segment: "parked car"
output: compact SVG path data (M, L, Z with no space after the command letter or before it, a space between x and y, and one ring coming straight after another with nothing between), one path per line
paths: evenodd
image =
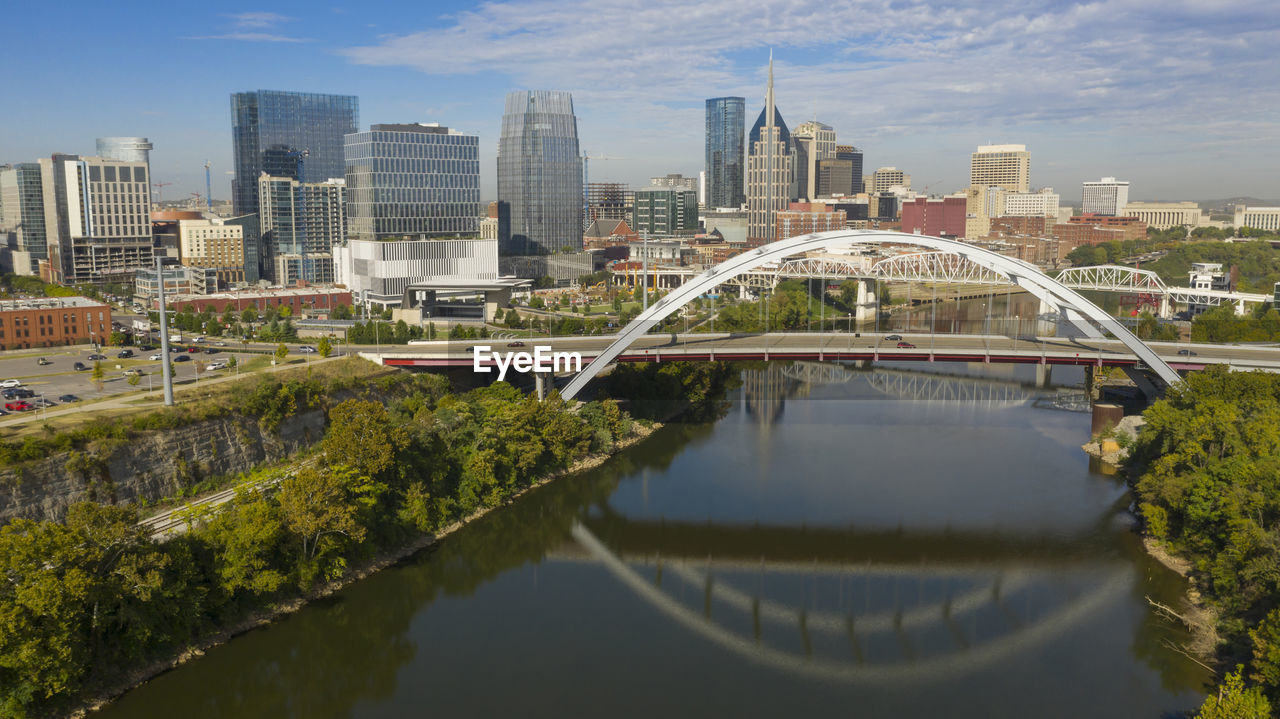
M124 349L117 353L116 357L120 359L125 359L134 357L133 351L129 349Z
M8 400L15 399L19 398L18 394L19 388L5 388L0 394L4 399Z
M900 341L903 339L900 335L892 334L893 335L888 335L885 339L888 341Z
M909 342L904 341L900 341L896 344L898 348L916 348L916 345Z
M148 359L151 361L158 361L163 359L163 355L158 353L150 355Z
M7 379L0 383L0 388L10 388L19 387L23 384L20 380L16 379Z
M51 365L52 361L40 356L37 361L38 366L44 366Z
M131 368L123 372L124 376L144 376L145 372L138 368Z
M216 354L222 351L214 347L207 347L204 349L204 353L209 354Z
M525 343L522 341L514 341L507 344L508 347L526 347Z
M195 343L204 343L206 338L202 337L196 337L191 340L191 341Z
M183 354L178 356L173 359L174 362L184 362L191 361L191 357L187 354Z
M200 351L201 350L197 347L192 346L194 347L187 347L185 351L188 353L196 353Z
M31 403L34 409L38 409L51 407L56 406L56 403L51 400L43 399L38 399Z
M80 399L78 396L71 394L65 394L58 397L58 401L64 403L68 403L80 401Z
M108 359L106 355L100 354L95 353L88 356L88 360L93 361L99 361Z
M149 344L143 344L138 346L138 351L150 351L156 348Z
M25 401L15 401L5 403L5 409L11 411L26 411L34 409L32 405Z
M37 396L34 391L24 388L14 388L13 390L15 397L22 399L31 398Z
M225 369L227 365L224 361L215 361L210 363L206 366L206 370L212 371Z
M76 371L83 371L89 368L82 362L77 361L73 365L73 369Z

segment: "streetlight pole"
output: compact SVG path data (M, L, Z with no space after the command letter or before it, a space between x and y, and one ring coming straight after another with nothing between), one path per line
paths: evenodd
M169 360L169 354L170 350L167 323L167 316L165 304L163 272L161 264L161 260L158 256L155 260L155 266L157 274L157 282L160 324L163 386L164 386L164 406L174 406L172 373Z

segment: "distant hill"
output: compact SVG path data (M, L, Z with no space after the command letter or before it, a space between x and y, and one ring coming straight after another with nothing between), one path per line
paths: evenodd
M1241 204L1248 206L1260 206L1271 207L1280 206L1280 200L1273 200L1261 199L1253 197L1235 197L1231 198L1216 200L1200 200L1196 202L1202 210L1207 211L1228 212L1233 211L1234 206Z

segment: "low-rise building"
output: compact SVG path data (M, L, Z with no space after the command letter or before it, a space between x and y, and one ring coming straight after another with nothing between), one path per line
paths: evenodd
M1199 206L1193 202L1128 202L1124 210L1125 215L1137 218L1145 224L1158 230L1163 230L1178 226L1191 227L1198 227L1202 221L1202 212Z
M780 240L811 233L847 229L847 216L843 210L835 210L825 203L792 202L788 209L777 212L775 218L776 225L775 237Z
M112 320L110 307L94 300L78 297L68 297L6 300L0 300L0 350L22 349L61 346L85 343L103 343L110 337Z
M328 314L334 306L352 304L352 293L347 289L333 288L303 287L295 288L217 292L206 295L178 295L171 297L166 293L166 308L171 310L201 312L206 308L216 313L222 313L229 307L238 313L251 308L261 311L269 307L289 307L293 316L298 317L311 313ZM158 309L158 303L153 302L150 309Z
M1237 228L1247 227L1257 230L1271 231L1273 232L1280 231L1280 207L1250 207L1239 205L1235 208L1233 225Z
M154 268L136 270L134 280L134 298L142 305L152 307L158 299L160 278L163 278L166 297L182 295L207 295L218 291L217 269L200 267L165 265L159 274Z
M926 236L956 238L964 235L966 225L967 199L963 194L941 198L933 198L917 197L903 204L901 225L903 232L919 234Z
M498 278L498 241L494 239L464 238L420 238L400 240L351 239L333 249L338 284L345 286L361 301L387 307L400 305L407 287L416 282L445 279L468 280L493 280Z

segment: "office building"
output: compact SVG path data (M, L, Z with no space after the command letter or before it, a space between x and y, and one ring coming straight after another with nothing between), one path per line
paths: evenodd
M696 193L698 189L698 180L694 177L686 177L678 173L673 173L663 176L650 178L650 187L671 188L692 190Z
M146 137L109 137L96 139L96 150L97 156L111 160L142 163L149 165L149 152L153 149L153 145Z
M881 167L872 174L870 181L864 191L870 194L876 194L888 192L895 187L910 188L911 176L895 167Z
M219 288L245 282L245 227L240 224L229 224L219 218L211 219L186 219L178 221L179 258L183 266L213 269Z
M680 234L691 234L698 229L698 208L695 190L672 187L648 187L635 191L634 204L635 230L642 235L657 236Z
M1000 216L1038 216L1056 218L1058 214L1060 197L1052 188L1045 188L1034 192L1014 192L1002 191L997 195L1003 200L1002 205L998 212L989 214L992 218Z
M467 235L476 234L480 206L478 137L433 123L429 124L375 124L367 131L345 136L347 227L352 237L366 239Z
M953 239L962 236L965 231L967 203L965 195L954 195L941 198L917 197L902 204L901 213L901 232Z
M346 237L345 202L345 182L341 179L312 183L302 183L289 177L274 177L263 175L259 179L259 218L263 255L260 259L265 275L278 285L290 286L300 283L326 283L334 281L332 247Z
M1128 202L1125 208L1125 215L1139 219L1148 226L1160 230L1181 226L1194 228L1200 225L1202 221L1202 212L1199 206L1194 202Z
M7 350L62 346L94 342L103 343L110 337L112 320L110 306L81 296L52 298L0 300L0 351Z
M1086 181L1082 183L1082 213L1109 216L1121 216L1126 214L1125 208L1127 204L1130 184L1128 181L1119 181L1114 177L1104 177L1097 181Z
M747 185L748 223L748 243L756 245L776 240L776 213L787 208L791 200L794 180L793 145L790 133L774 101L772 56L769 65L765 105L750 132L748 139Z
M409 285L428 280L498 280L498 244L496 240L479 239L441 238L408 240L372 240L352 239L334 248L337 283L346 286L359 303L367 302L384 307L399 306Z
M145 307L158 308L159 283L163 280L166 299L170 300L177 296L210 295L218 291L217 269L204 267L173 265L164 265L158 273L154 267L135 270L134 283L134 299ZM167 305L168 309L172 309L172 305Z
M991 208L988 194L993 187L1006 192L1027 193L1030 189L1029 178L1030 156L1025 145L1006 144L979 146L971 156L971 172L970 183L967 193L967 219L965 236L971 238L985 237L990 229Z
M8 255L6 265L19 275L35 275L38 271L38 262L47 259L47 244L41 168L39 163L19 163L12 166L0 167L0 233L10 235L10 244L4 248Z
M744 97L721 97L706 100L705 154L706 190L706 208L739 208L745 202L744 183L744 171L745 151L744 142L746 110Z
M358 99L354 96L260 90L231 94L231 107L233 130L234 177L232 185L234 214L238 216L258 212L258 177L264 173L273 177L285 177L313 183L344 177L344 136L358 131ZM302 177L297 177L299 157L302 153Z
M587 184L587 217L588 225L597 220L618 220L625 221L629 224L633 222L632 209L634 205L635 193L622 183L604 182L596 182Z
M847 216L843 210L835 210L821 203L792 202L786 210L779 211L776 215L775 237L779 240L817 232L843 230L847 228Z
M1280 230L1280 207L1250 207L1238 204L1235 208L1233 225L1237 228L1248 227L1254 229L1275 232ZM1199 217L1196 217L1196 223L1199 224ZM1194 204L1192 203L1179 203L1183 204Z
M817 161L817 182L815 190L817 197L831 197L839 195L851 196L863 192L863 153L855 147L846 145L836 145L833 157Z
M815 120L802 123L793 130L792 134L795 156L795 187L792 192L793 197L803 198L810 201L819 196L819 163L828 159L834 159L836 155L836 134L833 128Z
M582 249L583 169L571 93L554 91L517 91L507 94L497 158L497 198L510 206L511 234L506 247L499 247L502 254L539 254L559 252L563 248Z
M136 268L150 266L153 260L150 214L150 178L147 164L61 154L40 160L45 232L48 255L48 280L62 284L130 281Z
M308 287L303 288L275 288L262 290L254 289L203 294L199 293L187 295L179 294L171 296L166 288L166 308L176 312L190 311L197 314L207 309L220 314L229 307L237 314L246 309L264 310L269 307L283 308L288 307L295 318L318 315L326 316L338 305L352 305L353 293L346 289ZM155 310L157 302L149 306Z

